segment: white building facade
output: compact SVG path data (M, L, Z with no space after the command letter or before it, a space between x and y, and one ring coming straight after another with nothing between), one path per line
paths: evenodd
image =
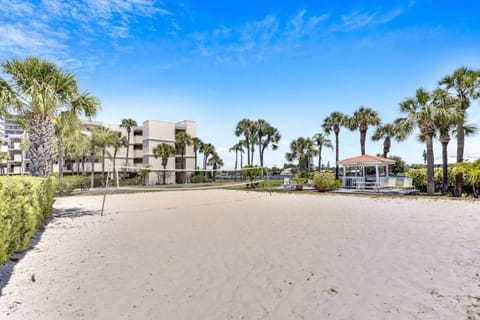
M131 129L130 136L130 143L128 147L128 160L127 156L127 148L120 148L117 152L115 163L115 167L123 171L120 167L141 168L149 167L153 170L148 176L146 180L148 184L158 184L163 183L163 173L162 159L154 156L153 149L162 142L175 146L175 137L178 132L185 132L192 137L196 137L196 125L194 121L186 120L176 123L153 120L145 120L142 125ZM8 152L8 159L0 162L0 174L20 174L28 171L28 155L24 147L25 132L14 121L6 120L0 122L0 151ZM189 177L193 174L195 156L192 146L187 146L182 160L181 150L177 149L176 155L168 159L167 166L166 183L169 184L189 181ZM102 169L102 162L99 156L93 157L89 156L84 161L75 159L66 159L63 168L64 174L91 173L93 164L93 170L98 174ZM89 136L94 128L103 126L115 131L121 132L122 136L127 137L127 130L117 125L108 124L97 122L85 122L82 132ZM105 162L105 170L112 172L114 167L113 159L107 155ZM53 172L58 172L60 164L57 162L53 164ZM171 171L174 169L187 169L187 173ZM107 154L113 154L113 148L107 148Z

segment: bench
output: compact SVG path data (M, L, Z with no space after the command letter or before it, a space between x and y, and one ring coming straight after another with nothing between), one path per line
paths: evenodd
M81 185L80 183L80 190L83 191L88 191L89 189L89 188L86 184L82 183Z

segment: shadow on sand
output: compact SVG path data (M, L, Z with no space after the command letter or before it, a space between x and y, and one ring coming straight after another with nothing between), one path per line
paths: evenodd
M0 266L0 298L3 294L3 290L9 281L13 273L15 266L29 251L34 250L39 241L40 241L43 234L46 226L56 220L64 218L74 218L78 217L87 216L100 215L100 211L90 211L83 208L76 208L60 209L52 208L52 216L44 221L30 241L26 249L23 251L12 254L7 262ZM24 275L32 280L33 282L32 275Z

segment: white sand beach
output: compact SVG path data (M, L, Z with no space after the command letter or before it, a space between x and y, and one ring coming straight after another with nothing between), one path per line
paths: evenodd
M480 319L480 202L436 200L421 198L382 198L312 194L274 194L220 190L112 195L107 197L105 217L99 216L102 196L89 196L58 198L54 206L56 211L68 214L52 219L31 249L17 262L10 262L1 268L0 319Z

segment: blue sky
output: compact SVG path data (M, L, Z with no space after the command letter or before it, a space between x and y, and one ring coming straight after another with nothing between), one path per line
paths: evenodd
M335 110L350 114L362 104L378 111L385 124L400 116L398 104L406 97L413 96L417 88L433 89L440 78L461 66L480 68L480 3L476 1L338 1L231 1L65 0L0 0L0 60L34 55L51 60L77 75L83 88L101 99L102 111L95 120L118 124L122 118L133 118L140 123L147 119L153 119L177 122L186 119L197 121L197 134L203 140L214 144L228 167L233 167L234 156L226 150L238 140L233 133L237 122L244 117L252 119L264 118L279 130L282 136L279 150L266 152L266 164L282 166L291 141L299 136L309 137L320 131L323 119ZM402 144L393 143L391 154L399 155L408 162L421 163L424 146L412 138ZM359 133L341 129L340 158L360 154ZM466 155L480 157L480 134L466 140ZM480 105L476 102L470 107L470 120L480 126ZM382 144L368 140L366 148L368 154L382 153ZM325 149L324 160L334 164L334 152ZM455 155L455 140L449 150L451 155ZM440 158L438 141L435 150L435 157Z

